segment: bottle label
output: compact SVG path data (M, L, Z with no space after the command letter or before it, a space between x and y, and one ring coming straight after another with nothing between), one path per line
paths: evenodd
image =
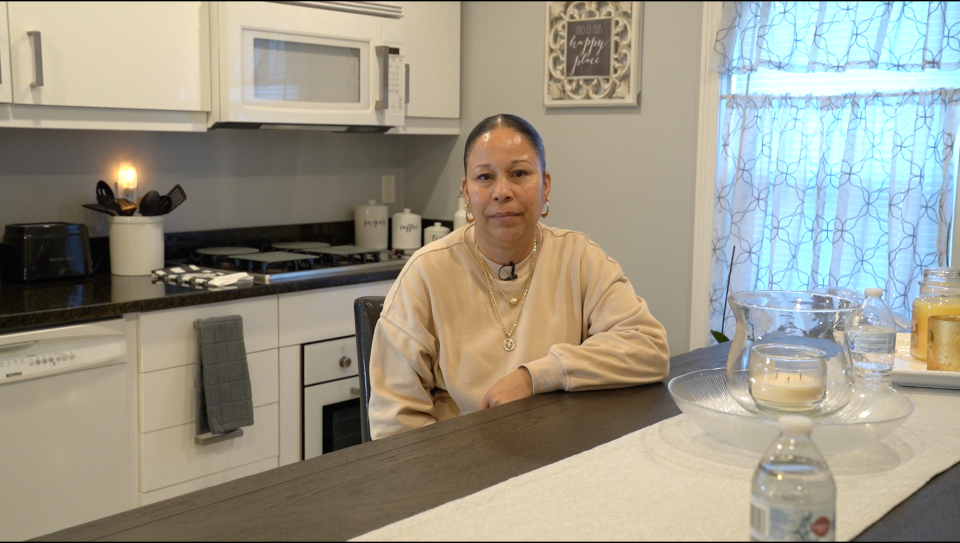
M890 354L895 352L896 338L896 332L892 331L879 332L851 331L848 332L850 348L853 352L869 354L877 353L882 354Z
M751 539L761 541L835 541L835 508L834 504L817 506L806 508L799 508L770 505L754 495L751 500L750 523L750 531Z

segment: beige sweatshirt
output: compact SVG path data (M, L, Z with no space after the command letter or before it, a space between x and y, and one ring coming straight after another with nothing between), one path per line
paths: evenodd
M664 380L669 371L669 352L665 329L650 313L616 262L582 233L542 226L538 260L522 314L513 337L517 347L508 353L503 346L505 335L491 305L490 295L474 249L473 225L465 226L415 252L386 296L384 308L375 331L370 364L371 394L369 409L371 435L375 439L475 411L485 394L499 379L524 365L531 372L535 394L559 390L572 391L623 387ZM519 297L530 270L531 256L517 266L515 282L496 279L500 266L484 258L492 277L507 295ZM510 332L520 306L512 306L500 292L494 292L505 329Z

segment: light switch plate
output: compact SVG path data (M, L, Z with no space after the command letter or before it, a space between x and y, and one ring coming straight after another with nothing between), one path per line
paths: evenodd
M382 202L385 204L395 203L396 199L395 190L395 176L391 175L384 175L382 178Z

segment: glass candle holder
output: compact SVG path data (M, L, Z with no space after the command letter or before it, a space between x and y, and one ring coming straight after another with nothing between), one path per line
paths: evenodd
M826 390L826 370L827 356L825 351L818 349L789 344L774 343L754 344L750 349L749 380L749 391L759 409L780 413L802 413L816 410L824 399Z
M784 412L801 412L806 416L818 418L842 409L852 399L855 380L851 356L845 340L846 323L858 305L852 301L839 296L801 291L746 291L729 294L728 301L737 320L736 334L732 341L727 361L726 382L727 390L735 401L755 415L772 418ZM786 370L781 374L775 369L773 377L764 377L762 391L757 376L766 375L760 368L780 367L779 363L771 362L765 367L761 363L765 351L769 358L770 353L761 348L761 355L754 355L753 347L774 344L822 351L825 370L815 372L823 386L821 394L819 385L806 387L806 380L815 378L805 368L803 392L794 385L794 376L790 375L790 387L796 389L790 393L794 399L787 402L775 401L775 394L782 393L784 389L774 389L783 375L799 373ZM810 356L810 351L794 350L792 356ZM819 401L812 401L815 395L820 395Z

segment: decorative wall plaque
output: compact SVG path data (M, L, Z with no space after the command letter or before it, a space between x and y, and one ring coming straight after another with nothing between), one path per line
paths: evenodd
M643 2L578 1L574 2L546 1L546 30L544 103L545 107L637 106L639 97L642 20Z

